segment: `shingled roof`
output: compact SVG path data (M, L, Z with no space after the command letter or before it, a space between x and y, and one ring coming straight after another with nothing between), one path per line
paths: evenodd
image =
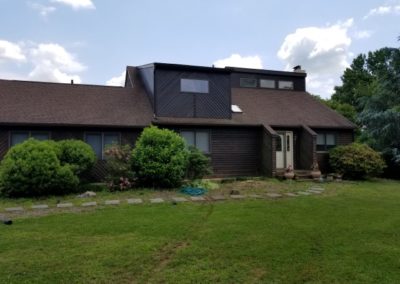
M138 127L150 125L153 114L148 98L143 90L139 80L136 80L135 88L128 88L90 85L50 83L6 80L0 80L0 124L18 124L88 126Z

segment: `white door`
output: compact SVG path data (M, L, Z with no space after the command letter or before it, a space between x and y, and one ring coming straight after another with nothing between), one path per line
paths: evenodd
M294 168L293 161L294 163L293 154L293 132L291 131L287 131L283 132L279 132L278 135L276 143L276 168L278 169L282 169L286 168L290 165L293 169Z

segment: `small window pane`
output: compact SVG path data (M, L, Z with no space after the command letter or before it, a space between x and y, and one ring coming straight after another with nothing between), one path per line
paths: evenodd
M285 151L289 152L291 147L290 146L290 135L286 135L286 146L287 150Z
M193 131L183 131L180 133L181 135L189 146L195 146L195 135Z
M334 146L336 144L335 141L335 135L333 134L326 134L326 145L330 146Z
M181 79L181 92L200 93L208 93L209 91L209 82L206 80L185 79Z
M279 136L276 140L276 150L277 152L281 152L282 150L282 136Z
M31 137L38 140L49 140L49 133L41 132L32 132Z
M275 80L273 80L261 79L260 82L260 87L263 88L275 88Z
M97 157L101 159L102 157L102 136L99 132L99 134L87 134L86 137L86 143L87 143L91 146L95 153Z
M325 145L325 135L323 134L317 134L317 145Z
M209 145L209 132L196 132L196 147L200 150L205 153L209 153L210 152Z
M27 132L20 132L16 133L12 133L11 136L11 146L13 146L15 145L23 142L29 138L29 133Z
M279 81L279 89L293 89L293 82L291 81Z
M112 144L119 144L119 135L115 134L104 134L104 147L105 147Z
M243 87L257 87L257 79L253 78L240 78L240 86Z

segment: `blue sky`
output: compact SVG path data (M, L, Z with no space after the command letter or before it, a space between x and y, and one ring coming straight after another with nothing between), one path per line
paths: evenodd
M145 1L118 0L0 0L0 78L63 82L75 81L90 84L121 84L126 65L138 65L154 62L164 62L211 66L238 66L279 70L289 70L295 65L301 64L308 74L308 91L329 98L334 85L340 84L340 76L355 55L386 46L398 47L400 43L397 39L400 34L400 0L382 1L325 1L321 0L293 1L216 0L212 1L149 0Z

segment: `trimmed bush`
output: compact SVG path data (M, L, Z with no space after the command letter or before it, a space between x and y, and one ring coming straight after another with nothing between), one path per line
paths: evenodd
M50 195L63 194L75 189L80 180L74 175L73 171L69 165L62 166L57 156L57 151L52 143L38 141L33 139L29 139L23 143L17 145L11 148L1 162L0 167L0 183L1 193L6 196L13 197Z
M46 142L52 144L58 149L56 149L61 165L70 165L71 168L76 175L81 176L86 173L90 171L94 165L96 161L96 156L90 145L82 141L78 140L64 140L56 142L50 141Z
M114 144L107 147L104 153L106 158L106 163L107 175L106 177L107 187L110 191L125 190L131 188L133 178L133 174L130 161L131 155L131 147L128 145L118 145Z
M202 179L204 176L209 175L212 173L210 165L210 159L206 156L197 148L193 146L190 146L189 149L188 157L187 170L186 177L191 180L200 179Z
M170 188L180 186L185 175L187 160L187 150L183 138L173 131L165 129L160 129L152 125L151 127L145 128L138 140L137 140L135 149L132 152L132 168L137 178L138 185L148 187Z
M335 148L330 151L330 164L333 169L338 173L343 174L343 177L349 179L364 179L368 177L374 177L380 175L385 167L385 163L380 154L365 144L354 143L349 145L343 146L339 146Z

